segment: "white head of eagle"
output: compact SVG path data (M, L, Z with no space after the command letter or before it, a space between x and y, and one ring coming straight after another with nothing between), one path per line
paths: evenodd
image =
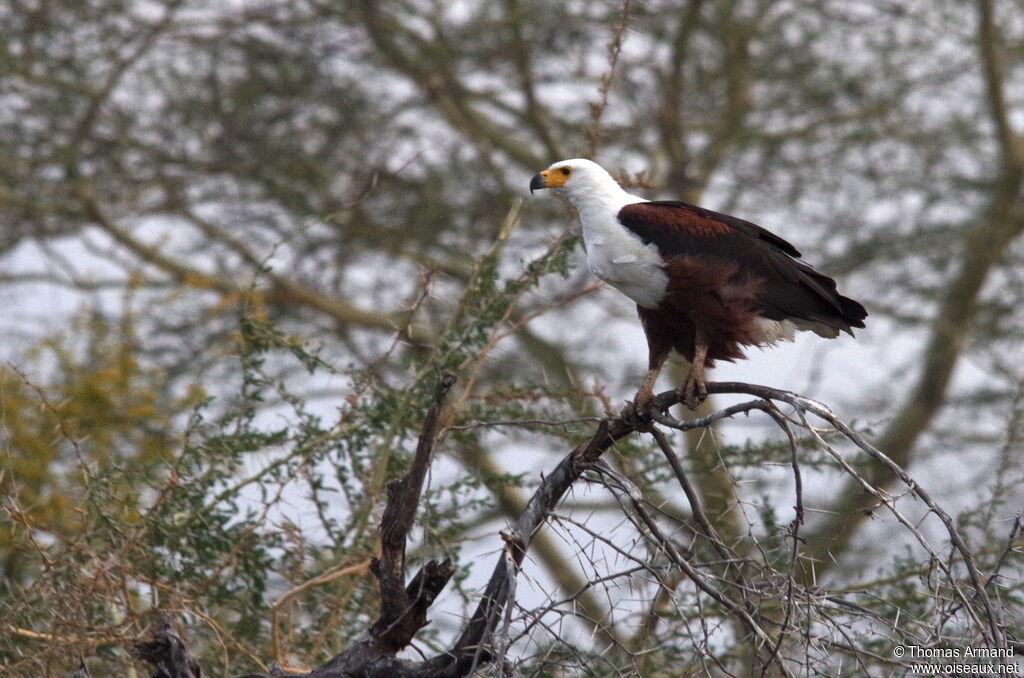
M635 196L630 196L604 168L589 159L576 158L557 162L535 176L531 183L531 191L541 188L551 188L563 193L578 209L581 205L593 200L604 200L629 196L635 202L644 200Z
M532 177L530 190L551 189L564 195L579 213L589 269L635 301L648 342L650 368L634 402L639 407L651 399L653 385L667 356L674 348L691 362L691 371L683 388L684 403L694 409L707 394L702 372L716 360L742 359L744 346L768 346L780 340L792 340L795 331L809 330L827 339L863 326L867 313L861 304L836 292L836 282L800 260L800 252L785 240L750 222L679 201L650 201L627 192L598 164L585 158L559 161Z

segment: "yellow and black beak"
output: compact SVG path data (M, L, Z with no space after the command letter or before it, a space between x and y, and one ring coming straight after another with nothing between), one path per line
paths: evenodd
M530 186L531 193L538 189L551 188L555 188L563 186L571 173L570 167L559 167L561 168L550 169L542 171L537 174L531 179Z

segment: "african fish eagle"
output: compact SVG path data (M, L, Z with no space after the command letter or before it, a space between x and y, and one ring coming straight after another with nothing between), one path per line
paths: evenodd
M653 397L652 389L663 364L673 348L690 361L691 369L682 389L683 403L694 410L707 395L703 372L716 361L743 358L742 346L770 346L781 340L792 341L796 330L809 330L827 339L863 326L867 313L862 304L838 293L835 281L799 260L801 253L785 240L750 222L679 201L650 201L626 192L603 167L585 158L558 161L532 178L529 189L550 189L565 196L578 212L590 271L635 301L649 347L648 372L632 404L640 409Z

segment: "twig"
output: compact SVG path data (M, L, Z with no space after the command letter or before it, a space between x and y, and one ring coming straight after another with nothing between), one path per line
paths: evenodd
M278 624L278 614L281 607L286 603L307 590L349 575L362 575L369 571L371 560L367 559L352 565L338 567L295 586L280 596L271 606L270 622L271 628L271 642L275 661L281 662L280 631Z
M696 492L687 477L681 463L664 434L656 428L652 427L650 432L667 460L687 498L694 518L700 527L704 535L712 544L722 559L727 561L736 557L729 550L718 533L705 514Z
M869 456L880 462L908 487L910 491L923 501L945 526L951 542L956 550L963 556L965 566L985 610L989 636L988 640L994 647L1005 648L1005 638L1001 632L998 612L989 599L973 556L948 513L933 500L930 494L899 465L884 453L871 445L842 421L823 404L797 394L767 387L737 382L714 382L707 384L708 393L742 393L784 402L794 407L801 413L808 412L827 422ZM843 465L845 470L860 481L864 489L883 502L900 522L911 531L922 545L933 554L956 591L960 591L953 574L934 553L918 530L896 510L891 501L847 465L837 453L808 425L808 429L823 446ZM659 394L658 399L664 398L665 408L678 401L678 396L672 397L673 392ZM969 606L968 612L974 614Z
M18 627L9 624L5 624L1 627L8 632L24 638L62 645L82 645L91 646L119 644L131 639L120 636L67 636L44 633Z
M790 526L790 536L792 545L790 555L790 571L786 583L787 590L785 598L786 602L785 613L777 639L770 656L762 668L761 678L765 678L768 667L773 659L778 656L784 642L795 605L794 598L794 570L796 566L799 548L799 527L803 524L804 516L802 493L802 480L797 455L797 440L793 433L788 419L784 416L773 406L765 411L787 435L791 454L791 465L794 475L795 493L796 497L795 516Z
M581 417L577 418L564 420L547 420L533 419L511 420L501 420L486 422L474 422L466 424L447 426L438 435L443 436L450 431L459 431L502 426L543 426L560 427L566 430L571 424L588 423L596 423L603 420L599 417Z
M395 654L409 644L415 635L427 622L426 616L428 609L454 573L454 567L449 559L441 563L431 560L417 572L409 583L405 583L405 551L408 534L413 524L441 422L441 412L446 397L456 381L454 374L444 373L438 383L422 427L413 461L407 474L387 484L387 500L380 526L381 544L381 558L371 560L370 569L378 579L381 596L381 609L378 618L366 633L320 668L309 674L308 678L333 678L350 675L365 675L367 667L374 666L375 675L401 677L419 675L407 662L395 659Z
M602 121L604 113L608 106L610 89L614 79L617 64L621 51L625 36L629 14L631 0L624 0L618 22L612 27L612 39L608 46L608 68L602 77L598 92L599 100L590 104L591 121L587 128L587 149L588 157L596 158L600 145L602 134Z
M643 503L642 493L633 483L620 474L612 472L606 465L595 463L594 468L607 477L615 479L618 488L628 496L632 508L668 558L677 567L701 590L724 607L751 631L758 640L764 643L770 643L771 639L754 618L748 612L709 583L704 575L692 566L678 551L672 541L667 538L650 515ZM788 669L779 659L778 665L783 675L790 676Z

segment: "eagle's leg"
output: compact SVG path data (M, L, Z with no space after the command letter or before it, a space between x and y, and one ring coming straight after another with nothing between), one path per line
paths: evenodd
M681 389L682 401L690 410L696 410L707 397L707 390L704 378L705 364L708 348L706 337L700 329L695 329L694 356L689 373Z
M657 356L652 356L649 364L649 368L641 385L633 401L638 408L642 408L654 397L653 388L668 354Z
M649 368L639 389L631 402L622 411L621 416L626 419L641 419L647 417L646 411L648 403L654 398L653 387L672 347L664 347L653 344L649 348Z

